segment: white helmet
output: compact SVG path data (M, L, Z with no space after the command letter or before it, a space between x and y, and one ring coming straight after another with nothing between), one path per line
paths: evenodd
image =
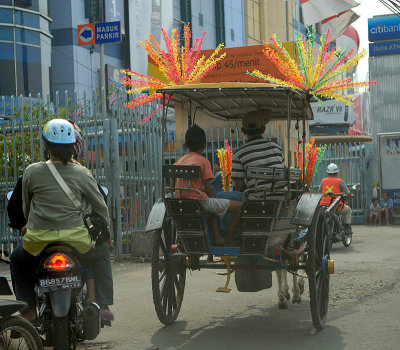
M327 174L337 174L339 172L339 168L338 167L335 163L332 163L328 165L327 170L326 169Z

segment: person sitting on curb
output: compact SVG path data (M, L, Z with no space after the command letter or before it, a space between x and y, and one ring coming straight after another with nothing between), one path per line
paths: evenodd
M389 193L387 192L383 192L380 205L381 206L380 211L381 216L384 215L385 217L387 227L388 226L390 226L390 218L393 214L393 201L390 197L389 199Z
M381 224L381 215L380 208L381 208L379 204L378 198L373 198L370 207L369 221L369 225L376 225L378 220L379 224L380 226Z

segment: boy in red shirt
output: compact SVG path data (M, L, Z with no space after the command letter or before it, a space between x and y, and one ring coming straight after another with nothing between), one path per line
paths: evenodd
M217 245L228 245L233 243L234 234L240 223L240 215L242 202L219 198L212 198L212 190L210 182L214 179L210 161L201 155L206 146L206 135L204 130L197 125L190 126L185 135L185 145L190 152L178 160L174 165L196 165L201 167L200 179L192 179L191 183L191 187L199 191L183 191L177 190L176 193L178 197L201 200L204 208L208 213L216 214L212 216L212 230L215 235ZM225 242L219 231L218 216L224 216L227 211L232 212L233 216L228 231ZM188 179L177 178L175 186L179 188L185 188L188 184Z

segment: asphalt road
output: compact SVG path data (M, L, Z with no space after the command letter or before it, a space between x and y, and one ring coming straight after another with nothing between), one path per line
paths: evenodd
M307 282L301 305L291 305L285 310L278 310L277 305L276 276L273 288L255 293L239 293L232 282L230 294L215 293L216 288L224 285L225 277L217 275L211 270L188 272L184 300L178 320L172 326L164 327L158 320L153 306L149 264L126 261L114 263L115 303L113 307L116 317L112 328L105 328L95 342L81 344L80 349L111 349L116 350L149 349L231 349L353 349L400 349L400 344L400 231L398 227L380 227L354 226L354 239L351 247L346 248L339 244L334 245L332 257L335 261L335 274L331 276L330 299L327 325L323 331L317 333L312 326Z

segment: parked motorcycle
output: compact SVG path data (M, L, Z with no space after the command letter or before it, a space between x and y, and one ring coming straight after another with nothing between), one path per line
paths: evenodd
M1 299L0 302L0 350L41 350L43 349L41 340L35 328L26 320L18 316L14 316L12 315L22 309L27 304L18 301ZM14 295L11 291L6 277L2 276L0 278L0 295Z

